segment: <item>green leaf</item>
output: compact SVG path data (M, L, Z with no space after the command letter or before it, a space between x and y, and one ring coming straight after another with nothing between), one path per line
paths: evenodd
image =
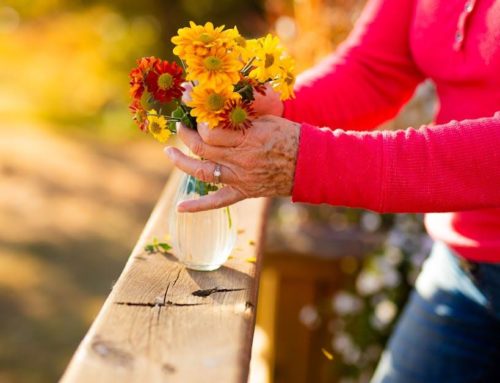
M243 80L238 83L235 86L234 90L241 95L243 100L249 102L250 102L254 101L253 86L252 88L251 84L244 80Z
M193 192L201 196L207 195L210 192L219 190L219 187L215 184L205 182L201 181L190 175L189 176L187 182L186 191L187 195Z
M168 124L168 128L172 133L176 133L176 121L170 121Z
M192 109L192 108L189 107L182 103L180 103L178 108L181 108L184 114L180 117L182 121L183 124L189 128L196 130L197 130L197 124L196 120L190 113Z
M171 116L178 119L182 118L185 112L184 111L181 106L178 106L177 108L172 111Z
M162 250L166 252L170 250L171 248L172 250L172 246L168 245L170 244L164 243L159 243L158 245Z
M160 252L166 253L167 252L172 248L170 245L165 242L159 242L157 238L155 237L154 236L151 243L145 245L144 249L148 254L152 254Z
M153 245L149 244L145 246L144 249L148 254L151 254L155 252L155 247Z

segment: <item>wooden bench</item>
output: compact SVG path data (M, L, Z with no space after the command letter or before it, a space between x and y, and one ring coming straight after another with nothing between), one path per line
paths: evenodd
M161 253L147 254L143 247L155 237L162 238L167 234L167 218L179 173L174 172L167 185L123 271L94 322L73 357L61 381L65 383L76 382L183 382L246 382L248 377L251 347L254 330L260 261L267 203L265 199L255 199L242 202L235 206L238 231L238 242L229 261L219 270L212 272L200 272L188 270L170 254Z

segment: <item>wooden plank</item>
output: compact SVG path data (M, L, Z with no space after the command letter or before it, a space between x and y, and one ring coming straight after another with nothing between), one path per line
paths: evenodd
M142 250L154 235L159 238L165 236L167 216L179 174L175 173L167 185L120 277L93 324L76 352L61 381L65 383L86 382L247 382L252 338L254 331L259 269L267 201L263 199L248 200L235 205L236 224L239 230L237 245L230 260L221 269L211 272L202 272L187 270L170 255L156 254L148 255ZM257 262L250 261L251 257L257 257ZM206 294L194 293L202 289Z

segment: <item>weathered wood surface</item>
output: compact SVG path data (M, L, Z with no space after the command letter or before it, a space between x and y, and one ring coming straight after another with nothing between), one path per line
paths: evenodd
M155 236L161 238L165 236L168 210L172 208L170 200L179 174L175 174L167 185L120 277L92 326L76 352L61 381L65 383L84 382L183 382L222 382L226 383L247 381L252 339L254 330L259 268L265 217L266 201L262 199L249 200L235 205L237 224L239 231L237 244L229 261L219 271L207 272L190 271L177 262L173 256L166 254L146 254L142 248ZM257 263L249 258L257 257Z

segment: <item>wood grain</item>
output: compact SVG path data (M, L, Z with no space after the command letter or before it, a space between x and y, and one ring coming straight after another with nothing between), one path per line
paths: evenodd
M259 268L267 202L263 199L248 200L235 205L238 233L237 245L229 260L221 269L211 272L189 271L170 254L146 254L142 248L155 236L161 239L167 232L167 216L179 174L174 173L167 185L120 277L92 326L80 345L61 380L65 383L84 382L183 382L247 382L251 345L254 330Z

